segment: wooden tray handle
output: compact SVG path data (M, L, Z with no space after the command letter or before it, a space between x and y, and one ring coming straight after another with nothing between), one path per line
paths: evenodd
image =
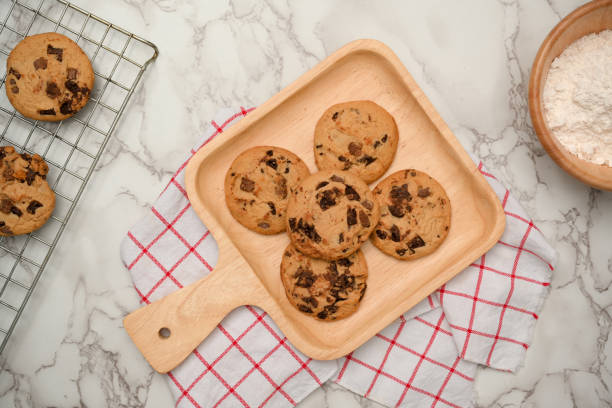
M202 279L133 312L124 318L124 327L139 350L154 369L161 373L166 373L176 367L194 350L228 313L238 306L257 303L262 286L245 265L236 269L234 264L230 267L215 267L214 271Z

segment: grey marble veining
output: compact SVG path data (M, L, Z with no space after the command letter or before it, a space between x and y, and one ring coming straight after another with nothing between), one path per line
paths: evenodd
M594 190L569 177L549 159L532 130L527 105L527 91L531 64L542 40L559 20L583 2L575 0L495 0L406 2L243 0L202 2L197 0L73 0L77 4L158 44L161 53L132 99L36 291L0 362L0 406L171 406L173 402L163 376L155 375L122 330L121 318L139 304L117 250L125 232L151 204L220 106L257 106L339 47L356 38L376 38L388 44L398 55L466 149L485 163L512 191L561 255L524 367L516 375L481 368L475 382L479 407L584 407L612 405L611 285L612 281L612 193ZM299 407L374 407L379 406L333 384L327 384L303 401Z

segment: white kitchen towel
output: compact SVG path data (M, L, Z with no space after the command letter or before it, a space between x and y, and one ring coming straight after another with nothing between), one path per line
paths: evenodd
M293 406L330 378L350 390L389 406L434 406L469 407L473 400L473 378L477 364L513 371L521 364L543 301L546 295L556 254L519 205L495 178L484 170L481 163L478 168L494 189L504 207L507 225L503 236L492 249L452 280L351 354L336 361L317 361L306 357L292 346L266 313L254 307L242 307L232 312L180 366L168 373L168 379L178 407L279 407ZM184 170L190 156L214 137L222 137L223 130L248 114L248 109L219 112L205 136L191 152L146 215L130 229L121 246L121 258L130 272L142 303L149 303L201 278L213 269L218 255L216 243L190 206L184 187Z

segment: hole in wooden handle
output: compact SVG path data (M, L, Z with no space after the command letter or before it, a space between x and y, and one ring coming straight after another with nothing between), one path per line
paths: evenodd
M170 329L166 327L163 327L159 329L158 334L161 339L166 339L170 337L171 333Z

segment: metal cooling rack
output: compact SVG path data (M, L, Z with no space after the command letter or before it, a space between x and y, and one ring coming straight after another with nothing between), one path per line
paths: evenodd
M0 73L2 80L0 87L0 145L12 145L20 152L39 153L49 165L48 181L56 194L56 207L52 216L44 227L28 235L0 238L0 354L4 349L16 325L102 153L128 102L148 65L158 56L158 50L155 45L84 10L63 0L1 0L0 5ZM5 89L6 61L10 52L24 36L55 31L74 39L89 57L95 72L95 83L88 104L76 115L60 123L34 121L24 117L15 111L7 99Z

